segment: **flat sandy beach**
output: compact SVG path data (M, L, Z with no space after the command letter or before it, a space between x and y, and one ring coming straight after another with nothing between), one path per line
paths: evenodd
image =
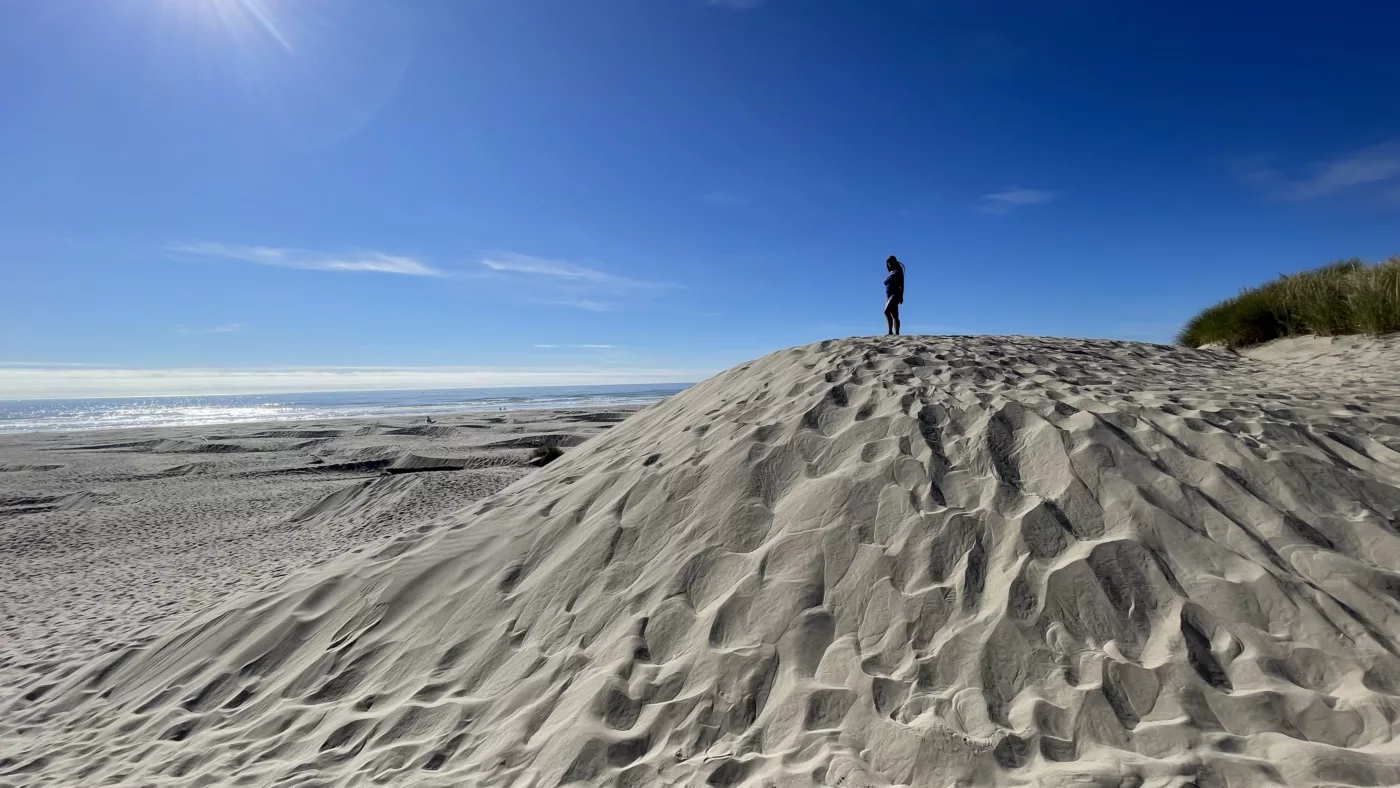
M540 446L573 447L626 418L626 410L534 411L385 419L359 419L0 435L0 695L25 679L149 635L154 628L402 530L424 526L531 473L530 450Z
M836 340L773 352L635 413L539 413L417 421L258 425L224 429L17 436L0 440L0 600L0 786L642 786L819 787L1076 786L1233 788L1278 785L1371 787L1400 784L1400 339L1286 340L1243 354L1127 342L1011 337L899 337ZM536 471L525 463L531 446L571 445L562 458Z

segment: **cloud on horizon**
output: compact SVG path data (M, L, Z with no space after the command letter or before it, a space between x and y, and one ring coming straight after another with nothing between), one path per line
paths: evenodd
M1262 190L1272 198L1287 201L1306 201L1335 195L1357 187L1386 184L1394 187L1386 191L1388 196L1400 195L1400 139L1391 141L1313 163L1306 168L1306 174L1289 174L1273 166L1268 156L1239 157L1228 161L1227 165L1236 179Z
M635 367L511 368L460 367L288 367L213 369L189 368L165 369L133 369L28 363L0 367L0 398L22 399L184 395L257 394L371 390L402 390L566 385L598 385L636 383L691 383L708 377L714 371Z
M1000 215L1009 213L1020 208L1047 203L1059 197L1059 192L1025 188L1016 186L1009 186L1001 191L982 195L974 205L974 209L983 213Z
M175 242L166 245L165 250L179 254L236 261L275 267L336 272L368 272L431 277L446 276L444 272L413 258L374 251L365 251L341 254L298 249L203 242Z
M536 344L533 348L542 349L616 349L617 345L605 344Z

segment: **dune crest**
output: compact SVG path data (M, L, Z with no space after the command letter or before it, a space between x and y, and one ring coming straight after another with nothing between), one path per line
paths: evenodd
M158 639L0 701L0 785L172 784L179 785L652 786L1102 785L1121 786L1390 785L1400 780L1400 341L1353 341L1343 365L1315 348L1266 358L1123 342L1002 337L905 337L832 341L778 352L723 373L633 417L536 473L449 518L294 577L278 590L211 610Z

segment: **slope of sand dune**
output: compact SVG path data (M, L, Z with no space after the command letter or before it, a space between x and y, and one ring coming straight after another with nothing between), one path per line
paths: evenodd
M615 411L537 411L514 413L441 416L432 424L409 417L2 435L0 439L0 631L0 700L35 674L47 674L116 646L150 636L147 631L387 535L393 535L494 493L533 471L528 448L493 446L499 442L577 444L625 417Z
M1109 341L910 337L832 341L775 353L729 371L636 415L539 472L452 515L292 577L273 589L208 610L151 642L116 650L68 674L38 678L0 701L0 783L11 785L824 786L1075 785L1133 786L1388 785L1400 782L1400 344L1376 340L1238 354Z

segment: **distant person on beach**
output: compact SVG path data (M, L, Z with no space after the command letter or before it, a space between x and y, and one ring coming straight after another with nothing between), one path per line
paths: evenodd
M900 320L899 307L903 302L905 279L904 264L898 260L896 256L892 255L886 259L886 269L890 272L884 281L887 300L884 314L887 320L888 328L888 335L900 335Z

